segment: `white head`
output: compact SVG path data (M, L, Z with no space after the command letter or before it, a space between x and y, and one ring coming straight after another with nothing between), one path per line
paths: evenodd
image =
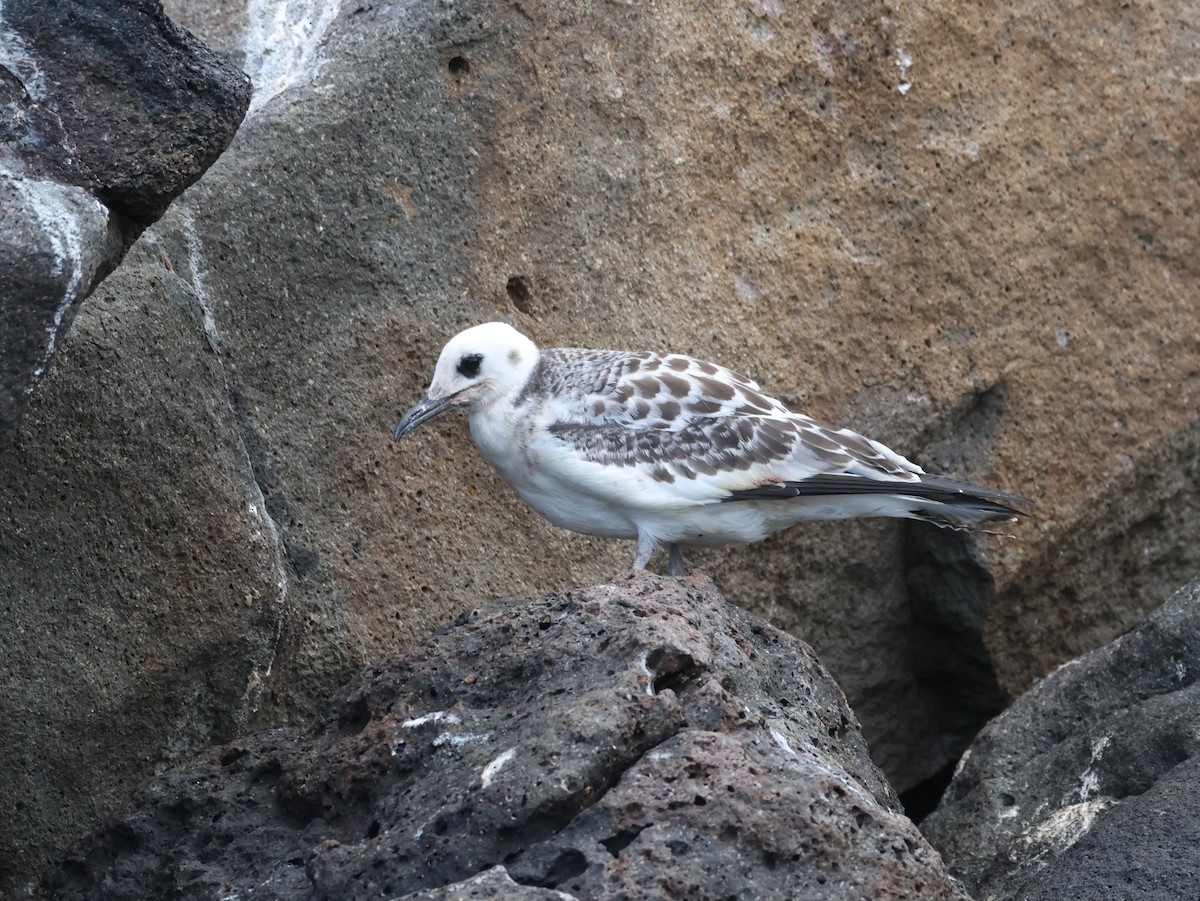
M524 386L538 361L538 350L534 342L505 323L491 322L472 327L457 334L444 347L437 362L433 378L425 397L405 413L396 427L394 437L398 439L419 425L453 406L480 409L516 392Z

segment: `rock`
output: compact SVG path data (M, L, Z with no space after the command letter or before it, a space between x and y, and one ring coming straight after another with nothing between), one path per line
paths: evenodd
M100 0L83 4L59 0L7 0L0 9L0 201L6 211L0 230L0 443L10 441L17 418L47 367L80 302L119 261L134 238L207 169L232 139L249 103L250 87L245 75L213 54L189 33L173 26L156 0Z
M896 795L870 760L857 723L836 685L804 643L727 604L705 578L672 579L638 573L608 584L527 602L503 602L470 613L402 655L371 667L343 689L313 727L250 735L155 779L126 812L84 841L42 882L41 891L63 901L163 897L397 898L556 897L966 898L898 805Z
M1118 898L1190 898L1200 878L1200 732L1200 584L1198 580L1182 590L1130 634L1055 671L984 729L973 744L939 808L922 826L927 836L941 850L950 866L978 897L993 899Z
M101 202L83 189L45 179L12 176L0 171L0 263L0 452L12 437L18 414L45 373L62 336L66 333L78 301L90 293L125 251L126 240L121 228Z
M491 898L519 901L554 901L558 899L570 899L574 897L554 890L522 885L513 881L502 866L497 866L464 881L439 888L414 892L403 896L403 901L473 901Z
M287 597L281 546L253 477L219 362L203 332L203 313L190 286L161 266L118 271L93 297L23 420L18 440L0 455L0 693L0 757L5 761L2 791L6 812L0 832L0 896L13 897L13 886L127 798L151 773L198 748L235 737L255 707L274 658Z
M240 437L227 383L204 332L205 317L192 286L172 274L161 253L110 283L111 289L65 340L82 302L113 269L139 234L227 147L250 102L248 78L170 22L154 0L8 0L0 5L0 466L0 694L7 715L0 727L6 817L0 828L0 896L129 794L154 769L207 743L232 738L255 706L276 650L284 596L279 546ZM17 423L40 382L45 387L18 431ZM58 352L62 374L43 383Z

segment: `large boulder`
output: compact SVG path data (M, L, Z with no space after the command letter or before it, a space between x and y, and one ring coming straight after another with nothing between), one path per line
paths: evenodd
M804 643L725 603L710 582L639 574L608 584L529 602L502 602L469 613L413 649L368 669L343 689L310 729L274 731L237 740L155 780L126 811L82 843L41 885L43 893L60 901L192 897L320 899L519 897L519 886L559 890L559 897L656 898L967 899L899 806L896 795L870 760L858 724L833 680Z
M40 713L28 745L37 758L90 709L23 678L46 660L81 660L133 691L157 635L207 630L244 639L255 651L222 679L197 680L197 711L241 695L260 651L275 653L258 708L236 728L300 723L358 668L418 639L486 596L529 597L606 579L630 564L630 547L562 533L526 510L479 459L461 422L447 416L396 448L388 440L396 415L422 392L441 344L464 325L504 317L542 343L684 350L745 370L799 410L868 432L927 465L1035 498L1039 515L1008 538L974 539L886 522L813 524L750 547L697 556L729 598L812 643L846 691L882 768L904 789L950 765L978 727L1041 674L1129 628L1200 567L1195 459L1200 446L1200 335L1195 328L1200 124L1194 13L1184 4L1104 8L1019 1L1000 12L960 3L783 5L772 3L342 3L168 2L168 10L253 74L254 109L228 152L144 237L60 346L71 367L49 375L1 468L7 485L52 485L63 499L87 495L87 458L121 460L139 496L106 495L106 525L46 550L56 581L32 582L21 575L34 550L0 557L0 588L14 599L3 636L4 679ZM188 476L125 446L142 428L106 370L113 321L136 321L158 309L157 283L195 298L197 330L172 358L133 339L120 345L125 393L178 406L164 447L195 445L196 457L241 479L228 493L197 491L177 514L195 528L222 522L229 546L251 547L250 499L259 499L280 553L229 566L222 541L195 546L182 582L145 538L145 498L173 497ZM0 835L79 827L56 811L103 813L141 777L212 739L167 719L159 729L21 788L22 819L0 824ZM129 550L119 572L138 597L163 597L153 623L134 617L101 653L87 644L128 591L113 587L109 541ZM4 542L35 534L75 535L76 507L20 506ZM78 774L98 799L92 808L54 800L55 785ZM101 399L103 424L81 439L73 423L85 397ZM277 585L282 574L287 591L255 595L283 620L238 602L243 585ZM80 600L52 634L41 617L63 594ZM182 658L153 658L167 685L189 678ZM203 413L224 390L219 417Z
M1200 883L1200 580L1186 587L1128 635L1055 671L984 729L969 750L939 809L923 823L923 830L974 894L988 899L1135 898L1193 898Z
M0 892L121 800L166 758L236 733L255 703L272 658L280 617L280 550L238 434L225 380L204 332L204 313L192 288L162 266L141 266L95 304L91 320L65 340L76 313L141 233L228 145L250 102L247 76L170 22L155 0L5 0L0 6L0 600L1 796L6 814L0 827Z
M158 0L99 0L83 4L59 0L6 0L0 9L0 209L0 331L0 448L11 439L19 413L46 371L81 302L118 262L141 230L159 218L171 201L197 180L227 146L246 111L251 93L247 76L167 19Z

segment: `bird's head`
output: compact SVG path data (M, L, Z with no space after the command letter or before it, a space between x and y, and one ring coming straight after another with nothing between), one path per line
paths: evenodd
M397 440L421 424L452 407L467 407L473 410L481 409L517 391L525 385L538 360L538 350L533 341L505 323L491 322L472 327L454 336L444 347L439 357L430 386L424 397L404 414L395 428L394 436Z

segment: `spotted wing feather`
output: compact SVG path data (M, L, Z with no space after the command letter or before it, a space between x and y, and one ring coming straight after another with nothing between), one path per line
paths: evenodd
M781 402L762 393L755 382L729 369L685 356L568 349L545 351L534 389L543 396L555 398L547 431L588 461L618 467L646 466L655 480L668 483L703 476L727 476L718 480L724 492L753 491L764 485L779 485L821 474L841 474L869 480L916 482L922 470L880 444L848 430L834 430L800 414L790 412Z

